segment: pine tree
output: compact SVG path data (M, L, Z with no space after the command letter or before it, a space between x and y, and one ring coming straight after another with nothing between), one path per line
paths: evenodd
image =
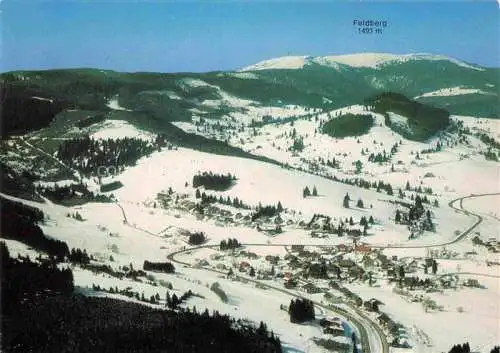
M178 298L176 294L173 294L173 295L171 300L172 308L176 308L180 303Z
M364 208L364 204L361 198L359 199L358 199L357 203L357 207L360 208Z
M401 221L401 214L399 210L396 210L395 221L396 223L400 223Z
M280 213L284 210L283 209L281 202L279 200L277 207L277 212Z
M370 224L374 224L374 221L373 216L370 216L369 221Z
M314 186L313 189L312 195L314 196L318 196L318 194L316 186Z
M350 198L348 193L346 193L345 197L344 195L343 203L343 207L345 208L349 208L349 204Z
M305 198L311 195L311 193L308 187L306 186L303 190L303 197Z
M196 189L196 191L195 195L196 199L200 199L201 198L201 194L199 189Z
M169 291L167 291L166 296L166 306L170 308L171 308L172 304L172 303L171 297Z
M437 273L437 269L438 265L436 260L433 260L432 265L432 271L434 275Z

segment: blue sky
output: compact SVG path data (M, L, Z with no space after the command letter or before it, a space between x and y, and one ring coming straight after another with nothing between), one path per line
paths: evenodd
M330 55L363 52L383 52L400 53L421 52L438 53L486 66L499 67L499 9L496 1L460 1L424 2L402 1L397 2L293 1L203 1L116 1L13 1L5 0L1 4L1 26L2 34L0 71L78 67L93 67L123 71L158 71L165 72L227 70L240 68L269 58L287 55ZM386 20L388 25L381 34L359 34L353 23L353 19L368 20Z

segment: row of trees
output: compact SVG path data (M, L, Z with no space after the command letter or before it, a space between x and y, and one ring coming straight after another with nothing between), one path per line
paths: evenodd
M224 205L232 206L236 208L246 209L250 209L250 206L244 204L242 200L237 197L234 197L232 201L228 195L225 199L220 194L218 198L214 195L207 194L204 192L200 192L200 189L196 189L195 196L197 199L201 199L201 203L203 204L210 203L215 203L217 202Z
M90 263L90 258L86 251L86 249L83 249L83 251L79 248L72 248L70 253L68 257L68 259L70 262L79 264L84 266Z
M93 284L91 288L95 291L100 291L109 293L114 294L118 294L126 296L130 298L133 298L140 301L151 304L158 304L160 300L159 294L151 295L149 299L145 296L143 291L140 295L138 292L131 291L129 288L120 290L118 287L110 287L107 289L98 285Z
M418 187L411 187L411 186L408 180L405 186L405 188L406 191L414 191L420 193L425 193L431 195L433 194L433 191L431 187L427 187L423 188L422 187L420 184Z
M343 199L343 206L344 208L348 208L350 207L350 203L351 199L348 193L347 192ZM364 203L362 199L360 198L359 198L356 203L356 207L360 208L364 208Z
M225 250L230 250L235 249L241 247L241 245L236 238L230 238L226 241L227 240L221 240L220 245L220 250L224 251Z
M43 186L39 185L35 188L38 193L46 197L53 202L56 203L72 206L76 204L82 204L88 202L111 202L115 200L114 194L106 195L90 191L86 185L82 183L60 186L56 184L53 186Z
M145 260L143 266L143 270L146 271L153 271L169 273L174 273L175 271L175 266L170 262L152 262Z
M318 196L318 194L316 186L313 186L313 189L312 194L308 186L306 186L303 190L303 198L305 198L311 196Z

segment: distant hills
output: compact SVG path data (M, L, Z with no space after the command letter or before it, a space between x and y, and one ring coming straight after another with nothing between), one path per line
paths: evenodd
M157 131L171 130L171 121L191 121L195 115L213 119L235 112L245 113L245 107L238 103L237 99L243 99L260 106L274 106L297 105L310 109L331 110L354 104L362 104L366 98L387 92L393 92L437 108L444 108L453 114L500 118L499 90L500 68L487 68L438 55L422 54L399 55L366 53L340 56L310 57L288 57L266 60L238 71L198 73L124 73L106 70L90 69L80 69L8 72L0 75L2 106L2 136L21 133L46 126L60 113L69 111L85 111L95 115L104 114L109 118L128 120L146 129ZM109 108L110 99L116 99L122 111Z

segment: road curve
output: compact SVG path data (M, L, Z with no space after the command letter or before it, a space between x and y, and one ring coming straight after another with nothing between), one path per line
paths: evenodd
M344 317L356 327L360 335L359 340L360 338L363 353L389 353L389 346L385 334L379 326L368 317L353 307L349 306L359 317L356 317L348 311L341 308L322 304L313 300L314 305L328 312L335 313ZM235 274L236 277L252 283L258 284L262 286L285 294L297 298L303 298L300 295L279 287L257 280ZM180 254L192 251L197 249L204 248L219 247L207 245L185 249L170 253L167 257L167 259L175 263L188 267L193 267L189 263L178 260L175 257ZM369 335L366 326L368 326L372 332L375 332L378 337L381 347L374 347L370 344ZM200 267L200 269L224 275L228 275L226 272L206 267Z

